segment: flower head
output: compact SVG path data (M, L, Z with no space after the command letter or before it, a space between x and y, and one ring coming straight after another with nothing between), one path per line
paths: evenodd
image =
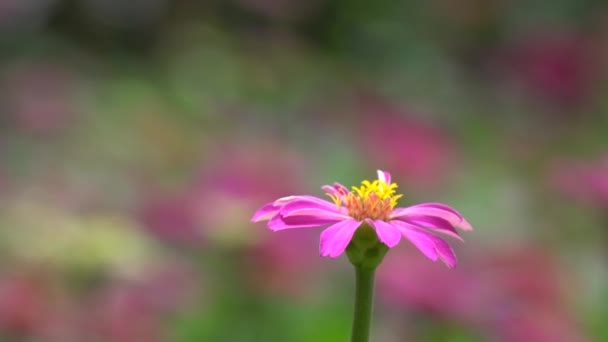
M403 208L396 207L398 199L403 195L396 194L397 184L391 182L390 173L378 170L378 179L372 182L364 180L359 187L353 187L350 191L338 182L331 186L327 185L322 188L334 203L316 197L303 195L284 197L265 205L255 213L252 222L268 221L268 227L274 231L293 228L315 227L330 224L321 234L320 243L320 255L335 258L343 253L359 227L366 224L374 230L380 242L390 248L398 244L402 236L408 239L426 256L433 261L441 258L450 268L456 265L456 256L447 242L432 232L438 232L460 239L457 229L472 230L472 226L454 209L444 204L436 203L425 203Z

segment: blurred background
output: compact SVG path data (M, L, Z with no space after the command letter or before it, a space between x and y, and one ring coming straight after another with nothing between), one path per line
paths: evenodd
M318 254L319 228L273 232L249 221L256 208L278 197L295 193L324 196L319 186L337 181L350 186L374 177L376 169L389 170L404 196L401 206L428 201L444 202L460 210L477 230L464 234L465 243L451 241L460 259L454 270L428 260L405 241L390 252L378 271L373 341L608 341L608 281L608 6L601 0L512 1L494 0L434 0L413 2L344 0L0 0L0 342L348 341L354 292L354 275L346 258L322 259Z

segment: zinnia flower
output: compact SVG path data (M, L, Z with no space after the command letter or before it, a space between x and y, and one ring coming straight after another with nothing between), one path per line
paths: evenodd
M254 214L252 222L268 220L268 227L274 231L292 228L314 227L330 224L320 235L320 255L335 258L340 256L349 244L356 230L365 223L374 229L380 242L391 248L398 244L402 235L413 243L425 256L434 261L441 259L448 267L456 266L456 256L449 244L432 232L442 233L462 240L455 228L472 231L472 226L454 209L444 204L436 203L425 203L403 208L396 208L397 201L402 195L396 193L397 183L391 183L390 173L378 170L378 179L372 182L366 180L350 191L343 185L336 183L332 186L328 185L321 187L333 201L333 203L313 196L290 196L281 198L265 205Z

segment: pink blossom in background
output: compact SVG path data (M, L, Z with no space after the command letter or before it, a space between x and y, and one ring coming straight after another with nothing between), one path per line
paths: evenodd
M143 225L150 233L164 241L183 244L197 244L202 240L203 236L197 217L197 206L196 199L187 194L168 195L158 194L147 195L142 204L138 214Z
M39 327L41 323L45 318L46 314L50 308L45 297L44 289L40 288L40 284L24 279L4 279L0 285L0 325L3 331L22 332L29 332Z
M482 314L488 315L493 319L486 325L491 326L499 341L513 341L520 340L546 342L554 341L561 342L577 342L586 340L582 333L582 327L575 321L566 297L566 290L576 292L577 284L560 272L564 270L551 255L536 246L521 246L521 247L493 254L483 260L480 265L483 269L486 277L485 286L495 291L487 302L487 306Z
M584 161L578 161L576 160L556 162L549 171L551 182L555 189L582 203L603 209L608 208L608 155L598 157L596 160Z
M539 308L533 307L519 311L515 314L504 317L497 320L493 328L497 337L496 341L506 342L517 341L552 342L577 342L590 341L581 332L581 330L569 316L567 313L553 311L547 308Z
M34 134L47 135L59 132L66 128L71 122L76 111L72 96L75 87L73 76L69 71L60 65L32 64L27 64L14 69L6 78L0 80L0 87L7 99L7 108L3 108L12 119L15 125L19 128Z
M478 275L472 269L462 266L446 272L444 268L428 265L425 259L410 248L389 253L377 271L377 284L379 300L393 308L402 308L406 310L421 311L432 314L443 319L450 319L463 322L477 322L479 313L483 310L485 294Z
M132 281L118 281L102 289L92 300L81 307L84 317L83 334L87 340L101 338L105 341L114 342L124 342L143 341L150 342L167 340L164 336L165 318L180 307L182 307L192 300L195 293L194 289L197 285L189 271L179 268L168 268L149 275L147 279Z
M296 178L304 168L296 155L276 142L249 142L237 146L233 145L225 145L211 152L192 181L181 189L170 194L158 190L154 191L147 189L142 193L138 216L148 230L163 240L185 244L198 244L210 236L231 239L230 235L243 227L241 218L246 221L256 202L261 198L296 189L298 185ZM277 177L275 172L279 172L283 177Z
M260 236L251 226L243 225L249 218L257 203L265 198L277 196L285 192L295 191L301 187L300 181L307 169L299 155L287 147L280 141L243 141L239 143L223 146L206 160L191 191L193 195L197 199L199 219L207 236L213 239L238 239L242 236L251 241Z
M247 257L246 277L257 287L266 290L270 288L284 294L296 295L302 292L308 279L302 279L302 275L316 266L316 261L300 251L307 246L306 240L314 241L313 235L305 231L295 237L266 234L244 224L258 203L269 197L300 188L299 180L306 169L298 155L278 141L246 141L236 145L222 145L205 159L201 168L190 185L176 194L164 196L159 192L142 196L142 204L138 214L145 227L154 235L168 242L198 246L203 242L229 248L238 247Z
M367 224L375 230L380 242L391 248L397 245L403 236L415 246L428 258L434 261L441 260L449 267L456 266L456 254L447 242L431 232L441 233L461 240L456 228L468 231L474 229L456 210L444 204L436 203L425 203L396 209L397 200L403 195L396 194L397 183L391 182L391 175L387 172L377 170L378 180L371 182L366 180L362 182L360 187L354 187L351 192L344 186L338 183L321 187L334 203L312 196L287 196L266 204L253 215L251 222L268 221L268 227L274 231L296 228L306 228L330 225L321 233L319 249L321 256L338 257L345 251L355 232L363 224Z
M401 307L405 310L426 312L442 320L446 319L463 323L471 328L499 341L582 341L581 329L572 318L562 281L562 274L558 273L559 266L550 255L534 247L524 246L505 250L482 254L468 254L476 259L468 260L465 266L446 272L440 268L423 266L424 260L413 253L390 253L378 271L378 297L394 308ZM570 290L577 285L570 283Z
M42 271L22 268L18 273L4 274L0 277L0 338L9 336L17 337L17 340L58 342L77 341L76 321L73 309L76 305L77 298L71 297L60 286L57 275Z
M187 305L198 298L203 295L204 286L201 282L198 272L193 266L185 263L174 262L166 265L158 265L139 281L140 290L145 293L153 307L160 312L174 312L179 308Z
M110 288L100 296L96 303L92 303L91 316L89 326L84 334L90 339L101 338L113 342L148 341L152 342L161 340L161 322L148 298L135 287L125 287Z
M495 334L502 341L511 341L520 338L537 341L582 341L581 329L573 319L566 299L566 293L556 260L547 253L536 247L528 246L494 254L482 262L485 278L485 287L494 289L484 311L493 318L490 322L485 322L488 326L492 326ZM569 281L568 287L572 291L577 285Z
M520 246L510 248L506 250L493 252L485 258L478 260L478 268L482 270L486 285L505 297L507 302L511 305L515 303L515 298L523 304L536 306L549 307L563 304L564 289L562 287L558 265L553 257L547 252L536 246ZM576 285L571 282L571 286Z
M51 288L43 277L36 274L24 274L20 275L4 275L0 281L0 334L6 333L27 336L41 336L47 328L56 312L55 307L56 302Z
M217 146L217 151L212 151L209 157L204 161L193 189L202 195L211 190L236 196L255 197L277 196L286 191L292 191L300 187L300 180L305 175L306 169L305 160L281 141L262 141L258 139L253 141L243 141Z
M270 234L248 249L245 260L247 266L245 271L252 282L254 288L271 293L293 296L301 296L314 285L310 282L317 280L310 274L317 274L316 269L319 263L317 258L312 258L317 254L310 251L310 246L316 243L316 232L300 230L291 234Z
M248 225L243 225L243 219L248 220L258 203L266 198L277 196L282 193L295 191L301 187L300 181L306 169L304 162L297 154L278 142L251 142L236 146L227 146L222 149L222 154L211 158L213 162L205 165L193 190L199 204L198 211L207 238L218 243L240 245L247 266L245 270L246 276L255 288L265 291L297 296L305 292L311 279L308 275L317 265L317 260L306 255L307 243L315 240L314 232L302 232L293 236L279 236L259 231Z
M539 96L549 101L568 104L576 104L587 100L594 92L594 85L602 67L594 49L595 43L584 36L573 33L552 31L542 34L538 34L524 37L508 46L498 53L497 64L498 68L502 70L507 78L521 84L535 96Z
M355 140L364 154L364 160L390 170L399 176L407 186L428 186L440 184L442 179L446 178L456 161L456 151L454 147L454 143L446 132L415 116L409 110L376 96L363 94L359 100L359 108L361 115L358 124L358 131Z

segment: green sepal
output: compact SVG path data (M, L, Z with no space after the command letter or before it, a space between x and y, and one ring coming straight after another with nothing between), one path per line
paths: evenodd
M382 261L389 248L379 240L375 230L367 224L363 224L356 230L354 235L346 249L346 253L350 261L355 267L365 269L375 269Z

